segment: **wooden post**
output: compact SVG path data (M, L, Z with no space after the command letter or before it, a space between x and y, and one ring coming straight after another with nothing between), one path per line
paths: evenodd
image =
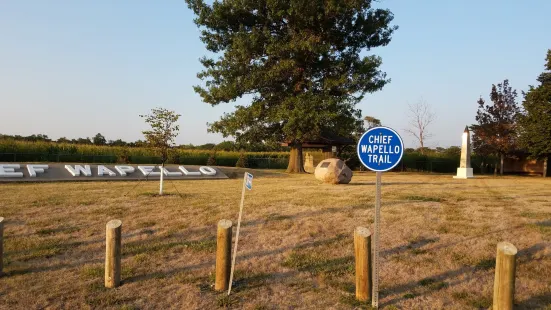
M218 222L217 235L216 267L215 290L220 291L228 290L229 284L230 273L231 267L231 256L232 222L229 220L221 220Z
M105 268L105 288L114 288L120 286L121 268L121 234L122 222L119 220L112 220L107 223L106 228L106 245Z
M367 301L371 295L372 289L372 270L371 247L371 232L366 227L357 227L354 231L355 266L356 288L356 298L360 301Z
M515 275L516 263L515 261L517 252L517 248L509 242L500 242L497 246L497 250L494 285L493 306L493 310L508 310L513 309L514 294L515 288Z
M4 222L4 218L2 217L0 217L0 276L2 275L3 271L3 238Z

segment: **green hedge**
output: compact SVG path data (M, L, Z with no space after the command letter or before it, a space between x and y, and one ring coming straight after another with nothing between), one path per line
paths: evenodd
M35 142L4 140L0 140L0 161L7 162L72 162L150 164L160 164L161 160L154 150L148 148L134 147L125 147L82 145L48 142ZM249 160L251 168L285 168L287 164L289 153L283 152L247 152L245 154ZM173 149L167 163L172 164L199 165L205 165L211 153L209 150L197 150ZM215 154L217 166L234 166L239 158L239 152L232 152L220 151Z
M442 156L432 155L428 156L417 153L407 153L403 156L402 161L393 171L412 171L425 172L448 173L456 173L460 163L460 156L450 156L440 155ZM471 157L471 166L473 169L474 173L481 173L481 165L483 161L482 157L475 155ZM489 167L493 167L495 160L494 158L486 158L485 163L491 163Z

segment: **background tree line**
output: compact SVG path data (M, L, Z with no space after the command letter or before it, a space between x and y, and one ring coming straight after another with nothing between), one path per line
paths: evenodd
M505 157L526 156L544 161L543 176L547 175L549 157L551 153L551 48L547 53L544 72L537 78L539 85L534 86L530 85L528 92L522 92L523 99L521 105L517 101L518 92L510 86L508 79L499 84L492 84L488 102L479 97L476 118L477 123L470 126L473 133L473 147L476 154L483 157L492 156L500 161L494 166L499 168L499 173L503 174Z

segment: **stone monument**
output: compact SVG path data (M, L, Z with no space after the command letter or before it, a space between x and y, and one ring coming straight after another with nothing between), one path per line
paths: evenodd
M335 158L329 158L331 159L326 159L320 162L315 169L315 175L316 179L325 183L334 184L348 184L351 180L353 174L351 170L342 160Z
M470 133L468 128L466 125L464 132L462 136L462 144L461 153L460 166L457 170L457 175L453 178L460 179L464 179L473 178L473 170L471 167L471 148Z
M305 157L304 166L304 170L309 173L314 173L315 171L313 155L309 153L306 153Z

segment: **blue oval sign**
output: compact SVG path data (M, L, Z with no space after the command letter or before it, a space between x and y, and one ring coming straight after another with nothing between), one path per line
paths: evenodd
M400 161L403 155L404 148L402 139L397 132L390 128L386 127L374 127L365 132L360 139L357 146L357 154L362 164L368 169L381 172L393 169Z

